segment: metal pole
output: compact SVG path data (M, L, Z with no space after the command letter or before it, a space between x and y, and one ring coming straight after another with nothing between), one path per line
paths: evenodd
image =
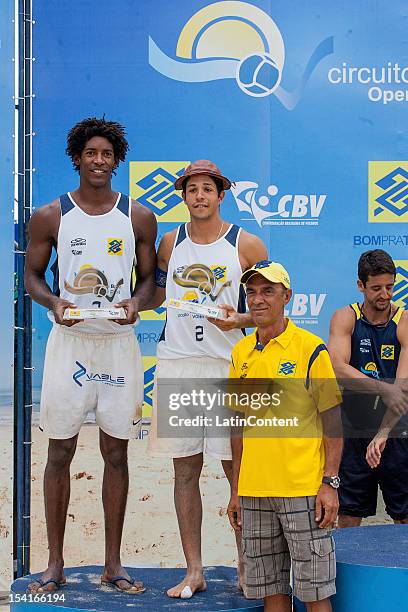
M18 54L19 69L18 74L19 83L18 90L18 136L19 140L17 169L18 175L18 209L16 263L17 276L16 336L15 397L14 409L15 413L15 457L14 455L16 492L15 499L16 541L16 577L21 577L23 573L23 537L24 527L23 523L24 501L24 423L23 419L24 409L24 325L25 321L24 304L24 287L23 283L24 267L24 173L24 136L25 132L24 119L24 21L24 0L18 0L18 31L19 35Z
M24 456L24 492L23 515L23 576L30 572L30 518L31 496L31 448L32 384L32 318L31 299L24 289L24 440L23 444ZM27 227L31 214L32 144L32 66L32 11L31 0L25 0L25 13L24 46L25 53L24 68L24 124L25 128L24 137L24 214L23 218L24 230L22 250L26 251L27 241Z
M18 213L16 243L17 301L15 319L15 398L14 410L15 418L15 453L14 457L16 490L15 495L15 536L16 578L29 573L30 563L30 510L31 480L31 424L32 402L32 328L31 301L24 288L24 272L27 226L31 213L32 131L32 14L31 0L18 0L18 98L16 106L18 113L17 209Z

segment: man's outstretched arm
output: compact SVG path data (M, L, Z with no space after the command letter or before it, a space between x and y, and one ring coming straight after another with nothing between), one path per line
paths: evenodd
M243 272L250 268L258 262L268 259L268 254L266 246L258 236L251 234L242 230L239 242L239 258ZM238 313L230 304L218 304L216 305L224 309L226 316L226 320L209 318L207 319L222 331L229 331L233 329L243 329L247 327L253 327L254 323L250 312Z

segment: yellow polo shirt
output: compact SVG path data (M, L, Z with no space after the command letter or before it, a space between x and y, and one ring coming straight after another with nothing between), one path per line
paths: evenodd
M326 347L319 337L296 326L288 319L285 331L259 350L256 332L240 340L232 351L230 378L248 378L248 392L259 390L249 379L264 379L261 384L270 382L270 391L277 394L279 405L271 405L267 408L254 410L249 407L241 408L245 416L252 415L265 419L275 416L275 423L290 422L289 426L252 425L244 428L243 441L243 451L240 470L238 492L239 496L264 497L268 496L289 497L316 495L322 481L325 457L320 413L341 404L341 396ZM243 383L244 390L247 383Z

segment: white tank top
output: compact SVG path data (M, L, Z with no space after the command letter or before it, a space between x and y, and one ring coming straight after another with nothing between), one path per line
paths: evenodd
M212 306L218 303L230 304L240 312L245 312L245 295L240 286L240 277L242 273L238 252L238 243L241 230L237 225L231 225L223 236L211 244L199 244L192 242L188 234L186 224L178 228L176 238L168 266L166 286L166 298L182 299ZM210 357L230 360L232 347L244 336L242 330L236 329L225 332L218 329L203 316L174 309L167 308L166 323L159 342L157 352L157 357L173 359L191 357Z
M107 308L120 301L131 297L133 271L136 264L135 251L135 241L131 218L131 201L129 197L119 193L116 203L108 213L97 215L89 215L82 210L68 193L60 197L61 216L57 244L57 258L51 269L54 275L53 293L81 308ZM125 333L133 326L127 325L120 325L110 320L88 320L75 325L73 329L87 333ZM53 314L49 311L49 318L53 321Z

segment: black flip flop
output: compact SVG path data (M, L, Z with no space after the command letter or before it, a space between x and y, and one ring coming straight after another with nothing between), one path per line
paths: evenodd
M123 576L117 576L110 580L101 580L101 586L109 587L123 593L126 593L132 595L137 595L142 593L146 591L146 587L142 586L136 590L131 590L131 587L136 586L139 581L135 579L129 579ZM122 589L116 584L121 581L126 581L130 586L128 589Z

